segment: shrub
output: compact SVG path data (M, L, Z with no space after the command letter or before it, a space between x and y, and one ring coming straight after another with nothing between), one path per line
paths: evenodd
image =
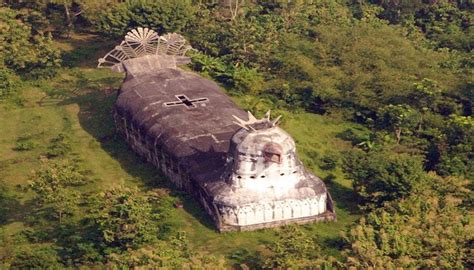
M71 147L68 136L62 133L61 133L56 136L56 137L52 138L48 147L46 154L49 158L54 157L64 156L70 152L71 151Z
M64 266L59 262L59 258L56 250L50 247L38 247L36 248L23 248L16 253L11 264L11 269L60 269Z
M34 137L30 134L28 134L18 137L14 148L13 149L13 150L18 151L26 151L34 149L36 146L36 144L32 141L32 137Z
M263 90L264 86L264 80L261 74L257 72L257 70L241 66L237 66L233 71L232 78L232 82L236 89L248 93L257 94Z
M35 145L36 146L34 142L30 141L20 141L16 143L14 148L12 148L16 151L26 151L34 149Z
M0 100L9 96L15 91L15 87L18 83L18 79L16 75L12 70L5 67L0 62Z
M223 83L233 86L237 91L248 93L257 94L263 90L265 84L263 76L254 68L249 68L241 65L233 66L227 63L223 60L221 58L209 56L201 53L192 53L192 65L195 70L206 74Z
M472 178L474 175L474 166L472 166L474 158L474 138L472 135L474 132L474 119L470 116L465 116L451 115L442 128L444 132L445 136L440 137L433 141L433 150L430 157L435 162L434 168L439 174L444 175L452 174Z
M197 52L191 53L192 61L192 65L193 69L202 73L207 74L217 80L222 82L226 82L232 78L231 68L219 58L210 56Z
M334 170L337 166L339 161L339 157L337 155L333 154L325 154L320 160L320 162L319 167L324 170Z

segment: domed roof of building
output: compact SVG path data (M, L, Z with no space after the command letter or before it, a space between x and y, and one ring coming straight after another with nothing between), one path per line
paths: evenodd
M236 146L235 150L241 154L256 155L260 155L264 153L271 153L280 155L295 151L295 145L294 141L289 134L279 127L277 126L253 131L241 129L233 136L232 141Z
M237 153L254 156L265 155L265 153L279 155L290 153L295 151L295 143L289 134L279 127L277 125L280 118L279 117L272 121L270 118L270 112L268 112L263 119L257 119L248 111L248 119L250 120L245 121L237 117L234 117L238 120L235 123L242 127L238 132L236 132L232 138L232 142L235 147L235 151L239 151Z

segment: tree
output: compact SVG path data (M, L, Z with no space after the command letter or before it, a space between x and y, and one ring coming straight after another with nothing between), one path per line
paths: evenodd
M19 79L14 72L10 69L4 66L3 67L3 63L0 63L0 100L9 96L13 93L15 88L18 84L19 83Z
M226 9L227 9L230 14L229 16L232 21L236 19L239 14L241 14L241 10L242 8L245 4L245 0L220 0L219 2L220 6Z
M472 49L474 44L473 40L474 32L472 25L473 18L471 13L472 3L463 5L461 1L437 0L439 1L433 1L419 10L415 17L415 22L424 32L427 37L440 47L445 47L468 52Z
M78 16L82 13L84 9L84 8L83 4L82 6L79 1L71 0L50 0L51 3L61 5L64 10L64 20L66 31L67 38L70 38L70 36L73 31L74 26L74 22Z
M425 177L422 164L421 159L404 154L399 154L395 155L383 152L372 152L366 153L359 150L354 150L345 154L343 161L343 170L352 181L354 189L362 199L364 205L370 208L381 206L385 202L407 197L422 183L424 183Z
M102 242L108 247L123 250L130 248L138 248L157 239L158 229L158 222L159 215L153 208L152 202L154 198L150 196L144 195L136 188L129 188L121 186L116 186L102 193L96 197L90 217L98 229Z
M421 82L413 83L413 91L411 95L413 99L414 103L422 109L434 109L437 102L440 97L442 92L438 85L438 83L434 80L429 79L425 77Z
M183 233L179 233L176 237L172 237L166 241L158 241L150 246L145 246L136 250L132 250L122 254L114 253L108 256L107 261L107 266L114 268L116 267L130 269L210 269L215 269L217 270L226 269L225 262L222 258L217 258L211 255L203 254L195 252L189 247L188 241Z
M381 127L386 128L392 129L395 133L398 145L400 142L402 133L408 133L417 126L420 122L421 118L419 112L407 105L406 104L396 105L389 104L389 105L382 108L377 113L378 117L378 121Z
M19 19L20 15L17 11L4 7L0 7L0 45L0 67L9 69L19 75L27 75L35 77L50 76L54 74L56 68L60 66L60 52L52 46L52 39L50 35L45 35L38 33L33 33L31 25ZM11 75L3 72L0 76L7 76L11 79Z
M371 1L383 7L385 11L380 15L384 18L395 24L403 22L407 20L413 19L417 11L422 8L423 4L423 0L373 0Z
M189 0L182 1L162 0L157 1L128 1L113 5L103 10L100 17L98 18L97 27L103 33L115 37L122 37L128 31L136 27L147 27L156 31L160 34L175 32L180 32L193 21L195 13L195 9Z
M272 255L267 258L264 263L263 268L268 269L319 269L325 266L331 266L337 262L334 259L325 257L320 254L321 250L320 246L316 243L316 239L308 235L296 226L288 226L282 228L278 233L278 237L277 241L267 246L267 248L271 251Z
M98 14L102 11L104 6L116 5L118 3L123 1L120 0L23 0L19 1L8 1L10 7L18 10L22 13L26 13L26 16L22 14L28 20L34 29L39 29L43 30L47 28L64 33L65 33L67 38L70 38L78 21L85 23L93 23L97 21Z
M469 178L474 177L474 161L474 137L471 135L474 134L474 119L470 116L451 115L447 121L444 130L445 137L440 140L437 144L440 157L439 163L435 167L438 172L443 175L447 175L452 174L460 176L465 176Z
M58 162L43 160L43 168L35 173L32 180L29 183L29 188L35 192L37 201L38 204L43 207L51 207L56 215L60 224L61 224L64 216L73 214L79 202L80 198L79 192L71 189L71 186L81 185L85 183L87 179L79 170L77 166L70 164L66 161Z
M458 196L466 193L466 182L459 179L445 179L431 175L429 183L416 193L406 198L392 202L374 211L354 225L345 236L345 240L348 246L345 248L346 266L361 269L409 269L413 268L432 269L436 268L445 269L458 269L469 268L469 242L473 240L474 232L470 224L469 217L462 205L464 195ZM448 184L442 183L448 180ZM473 192L469 190L468 194Z

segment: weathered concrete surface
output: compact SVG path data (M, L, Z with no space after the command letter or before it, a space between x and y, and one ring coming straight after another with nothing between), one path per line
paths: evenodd
M237 107L228 96L224 94L217 84L193 73L184 71L176 67L176 60L166 57L142 57L124 61L123 65L128 74L120 90L114 109L114 114L117 127L134 150L163 171L176 185L194 195L214 220L218 229L222 231L239 230L249 230L292 223L301 223L322 220L335 220L335 215L331 198L322 181L304 168L296 156L294 140L281 128L262 122L262 126L255 125L255 131L247 130L234 123L234 115L244 120L248 117L247 113Z

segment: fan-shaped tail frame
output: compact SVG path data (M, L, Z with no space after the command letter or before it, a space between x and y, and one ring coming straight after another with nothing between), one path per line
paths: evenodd
M179 34L175 33L171 33L160 36L154 31L151 29L139 27L128 32L122 42L102 58L98 59L98 68L113 68L118 66L124 61L128 59L136 58L148 55L161 55L184 56L188 50L192 49L185 38ZM121 67L115 70L122 70Z

